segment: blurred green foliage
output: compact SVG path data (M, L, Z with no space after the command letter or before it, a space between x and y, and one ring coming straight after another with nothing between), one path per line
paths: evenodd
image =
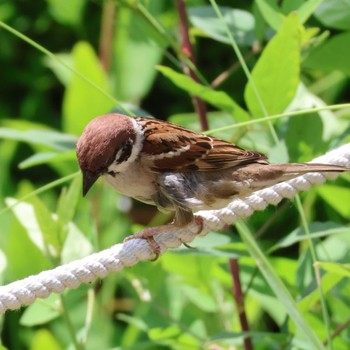
M19 0L0 1L1 78L0 89L0 283L4 284L82 257L121 241L126 236L149 224L161 224L170 219L151 208L123 198L99 182L86 200L81 198L81 181L73 147L84 126L95 116L115 110L165 119L200 131L200 125L191 103L191 96L198 96L208 103L210 129L219 129L214 135L267 154L272 161L306 161L350 140L350 113L348 107L334 111L324 107L349 102L350 8L348 1L326 0L295 0L217 1L222 16L217 16L215 1L189 0L185 2L190 24L189 32L196 59L195 69L200 79L196 83L183 73L183 65L189 63L181 48L180 22L175 1L141 0L53 0L30 2ZM0 317L2 349L243 349L244 334L240 327L237 308L231 291L232 277L228 267L228 258L238 258L247 314L255 349L350 349L350 282L349 278L350 226L350 174L345 174L335 181L302 194L302 211L308 225L304 227L297 208L289 201L255 214L240 227L240 232L249 232L257 237L267 263L274 268L264 276L256 265L250 245L243 243L235 228L226 233L212 233L195 241L193 249L181 248L167 253L154 263L146 262L111 275L102 281L41 300L29 307ZM317 340L311 344L300 327L306 321ZM294 300L288 308L282 296L286 287ZM258 120L274 113L282 115L270 122ZM306 109L303 115L288 117L282 114ZM320 272L321 288L318 284L313 264ZM301 316L301 322L290 321L293 313ZM318 112L308 113L309 108L320 108ZM247 72L252 72L248 83Z

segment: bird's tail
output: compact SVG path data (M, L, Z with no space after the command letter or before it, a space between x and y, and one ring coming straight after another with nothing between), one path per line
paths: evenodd
M272 167L269 169L275 168L277 172L280 171L287 175L290 174L295 174L300 175L311 172L339 172L350 171L350 168L342 166L330 164L314 163L288 163L284 164L268 164Z
M235 181L246 183L247 185L246 191L251 192L283 182L297 177L306 173L315 173L319 172L323 173L328 172L339 172L350 171L350 168L336 165L315 163L296 163L274 164L268 163L264 164L254 163L250 163L234 172Z

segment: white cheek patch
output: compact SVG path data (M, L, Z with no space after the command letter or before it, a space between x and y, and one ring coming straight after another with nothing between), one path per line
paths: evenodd
M125 161L118 164L118 160L122 154L123 150L123 149L118 150L114 161L108 168L108 172L117 173L119 173L125 171L137 158L138 157L142 147L143 136L143 132L142 127L138 124L134 118L131 118L135 132L135 141L132 145L132 150L130 155L128 159Z

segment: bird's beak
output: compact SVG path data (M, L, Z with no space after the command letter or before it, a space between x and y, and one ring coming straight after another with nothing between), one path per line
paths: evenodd
M84 171L83 174L83 197L85 197L88 192L93 185L99 177L100 176L99 174L95 174L88 171Z

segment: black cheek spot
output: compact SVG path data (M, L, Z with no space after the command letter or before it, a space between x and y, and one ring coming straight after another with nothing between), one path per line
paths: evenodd
M129 139L124 143L122 147L122 151L120 156L117 160L116 158L116 163L119 164L126 161L130 156L132 152L132 146L133 144L131 140Z
M108 171L107 174L113 177L116 177L114 176L118 173L117 172L113 171Z

